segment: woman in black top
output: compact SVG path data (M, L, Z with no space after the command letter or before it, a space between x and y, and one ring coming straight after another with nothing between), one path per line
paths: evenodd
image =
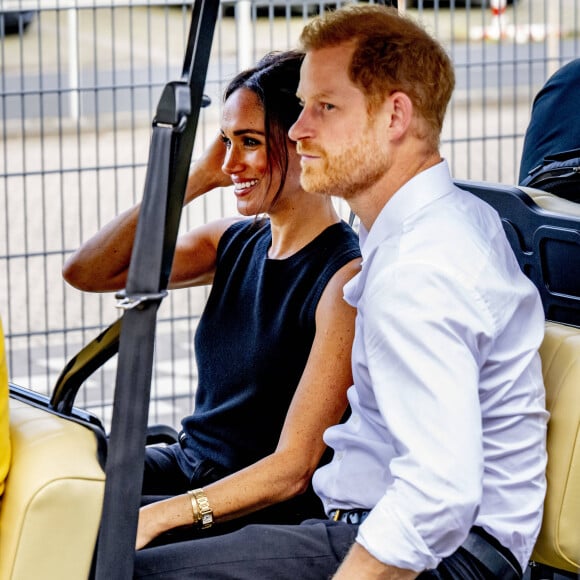
M183 419L179 444L147 448L143 493L174 496L141 508L137 545L138 549L165 531L184 526L208 527L214 522L225 522L276 505L256 515L262 521L295 522L321 508L310 488L310 478L326 450L321 437L326 427L339 421L346 408L346 390L351 384L350 354L354 327L354 311L342 299L342 287L359 269L360 255L356 235L338 216L329 197L305 193L300 184L300 160L286 133L301 112L295 95L302 55L296 52L269 54L254 68L239 74L226 89L220 135L192 168L185 197L185 204L219 187L232 185L241 216L218 220L189 231L178 239L170 280L171 289L212 283L212 289L196 333L195 347L199 378L193 414ZM139 209L137 205L105 226L67 261L64 270L66 281L87 291L113 291L124 288Z

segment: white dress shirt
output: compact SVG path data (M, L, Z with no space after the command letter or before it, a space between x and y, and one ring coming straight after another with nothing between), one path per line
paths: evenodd
M352 414L346 423L327 429L324 440L335 450L333 461L315 473L314 486L327 509L373 508L358 532L357 542L383 563L418 571L432 568L461 545L473 525L479 525L510 549L525 569L541 524L545 484L547 415L538 349L544 333L544 315L538 291L520 270L496 211L473 195L454 186L445 160L408 181L386 204L368 233L361 226L362 271L345 286L345 299L358 310L352 357L354 384L348 391Z

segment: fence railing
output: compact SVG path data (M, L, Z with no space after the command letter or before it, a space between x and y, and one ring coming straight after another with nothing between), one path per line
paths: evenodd
M67 359L117 317L114 296L81 293L63 283L61 269L66 256L112 217L141 198L153 114L164 83L179 77L190 17L189 4L176 1L50 0L0 0L0 205L4 230L0 238L0 314L3 319L11 380L42 392L49 392ZM578 0L521 0L508 4L503 22L496 22L487 2L406 0L406 11L419 19L446 45L456 65L457 88L444 129L442 148L457 178L515 183L532 98L548 76L561 65L580 55L580 10ZM221 93L230 77L269 51L294 47L303 23L318 11L332 5L326 3L241 0L223 3L216 31L205 91L213 103L201 113L194 158L217 130L221 111ZM175 290L159 310L158 335L150 420L177 426L181 417L191 409L196 380L192 336L207 294L205 289ZM77 402L108 420L115 365L114 359L86 383ZM187 229L236 210L232 195L227 189L211 200L199 199L184 211L182 228Z

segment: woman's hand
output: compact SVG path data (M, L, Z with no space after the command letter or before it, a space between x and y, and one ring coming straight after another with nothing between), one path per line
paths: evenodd
M156 504L152 504L144 506L140 509L138 523L136 541L136 550L139 550L151 542L161 532L157 532L156 520L155 515L156 507L155 509Z
M194 199L218 187L226 187L232 185L231 178L222 171L222 166L224 162L226 151L226 147L219 133L206 149L198 160L193 164L190 175L188 179L185 197L185 203L188 203Z
M190 500L188 494L184 494L161 501L149 504L140 508L139 515L136 539L136 550L143 548L162 533L175 528L186 526L191 526L193 523L193 516Z

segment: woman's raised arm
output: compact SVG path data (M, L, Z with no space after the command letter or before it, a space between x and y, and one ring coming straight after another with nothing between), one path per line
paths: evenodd
M115 291L124 288L134 241L140 206L137 204L114 218L83 244L68 258L63 268L63 276L68 283L80 290L98 292ZM171 276L172 281L175 275L179 286L205 283L211 279L215 262L215 252L219 238L231 220L221 220L187 233L178 240ZM218 187L231 185L231 179L221 171L226 148L218 135L193 166L187 184L184 205ZM187 259L186 253L195 252L195 260Z

